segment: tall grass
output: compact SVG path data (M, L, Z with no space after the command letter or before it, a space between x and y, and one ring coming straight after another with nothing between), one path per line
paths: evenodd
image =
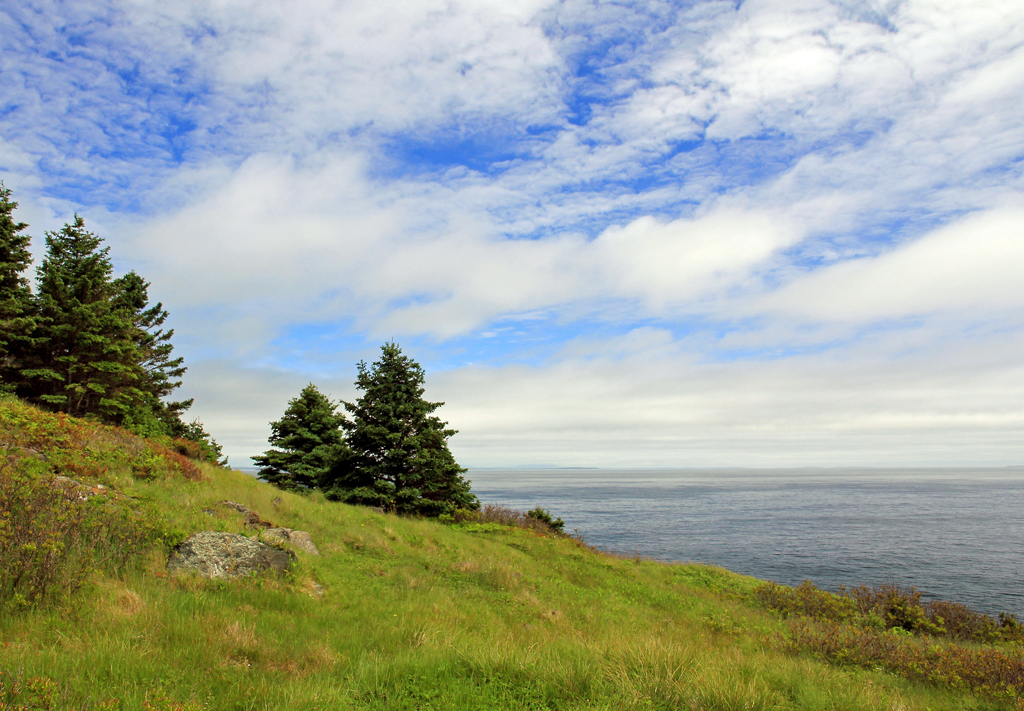
M245 532L243 516L216 503L226 499L239 502L276 524L310 532L322 555L298 554L298 566L287 576L220 581L168 576L160 544L149 547L118 575L96 570L82 592L59 603L0 613L0 707L55 709L332 709L691 709L695 710L770 709L1012 709L1011 701L938 688L872 669L838 666L779 647L788 623L752 603L758 581L705 565L673 565L601 555L572 539L491 521L447 525L328 502L318 494L302 496L277 490L239 473L200 464L203 480L190 480L169 463L153 476L137 477L132 461L107 454L106 469L95 475L122 496L155 507L170 529L185 533L206 529Z

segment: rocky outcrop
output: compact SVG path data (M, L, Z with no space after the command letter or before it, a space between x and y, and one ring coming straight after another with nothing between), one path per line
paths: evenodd
M236 510L244 515L244 522L247 527L257 529L265 529L274 527L272 523L263 519L260 515L247 507L237 502L229 500L224 500L217 504Z
M282 527L266 528L262 533L262 540L273 543L284 544L289 544L300 550L313 555L319 555L319 552L309 533L304 531L299 531Z
M238 534L210 531L204 531L195 534L175 548L171 555L167 567L170 572L194 573L206 578L216 579L240 577L269 570L280 573L288 570L295 555L290 551L282 550Z

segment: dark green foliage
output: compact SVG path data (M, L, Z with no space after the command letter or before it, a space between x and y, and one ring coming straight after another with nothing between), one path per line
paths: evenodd
M16 204L9 200L10 191L0 185L0 326L0 392L12 391L30 402L73 415L93 417L123 426L142 435L183 437L186 429L179 416L193 401L168 402L164 399L181 384L182 358L172 358L171 331L161 328L169 315L160 303L149 305L148 283L134 272L113 280L108 247L102 247L102 239L85 229L84 220L78 216L58 232L47 232L45 258L37 270L37 295L32 294L22 273L31 261L23 223L15 223L10 215Z
M466 470L457 464L447 445L448 438L457 433L433 414L443 403L431 403L423 399L425 375L421 366L403 354L396 343L382 345L382 358L369 367L364 361L359 363L356 387L364 393L355 403L343 403L353 419L344 423L350 453L338 461L321 483L331 497L348 502L377 506L398 512L432 516L453 512L457 508L476 509L480 504L462 475Z
M132 271L114 281L114 306L132 316L132 336L142 373L137 387L144 394L140 403L125 416L123 424L139 434L146 436L165 434L186 438L186 426L180 419L181 414L192 405L193 400L165 402L165 398L182 384L180 378L186 370L181 357L172 358L173 347L169 340L173 337L173 330L165 331L161 328L169 315L160 302L150 307L148 295L149 283Z
M31 237L24 233L27 224L13 220L13 212L17 207L17 203L10 200L11 191L0 181L0 392L12 392L20 378L21 356L31 344L32 320L32 297L28 280L24 275L31 263L29 248Z
M913 587L906 589L896 585L884 585L874 588L863 586L848 590L844 588L840 591L855 603L861 614L866 616L873 615L878 618L886 629L900 629L910 632L917 632L938 635L946 634L942 619L929 613L928 606L921 602L922 593Z
M301 391L298 397L290 401L281 420L270 423L272 432L268 442L281 449L272 449L252 459L261 468L260 478L287 490L315 488L334 463L345 457L346 449L341 428L345 417L337 412L337 407L311 383Z
M553 519L549 511L538 506L536 508L526 513L526 517L539 521L543 523L554 532L559 533L563 533L564 522L561 518Z
M182 424L180 439L195 443L198 447L197 459L224 467L228 466L228 458L223 455L222 448L205 429L202 422L197 418L186 425Z
M93 415L119 424L144 402L142 356L139 351L131 311L117 305L118 290L111 278L112 268L107 248L100 248L101 239L85 229L83 219L76 215L74 223L65 225L60 232L47 232L47 254L37 272L38 300L37 346L26 360L28 367L21 372L28 384L18 392L31 401L76 416Z

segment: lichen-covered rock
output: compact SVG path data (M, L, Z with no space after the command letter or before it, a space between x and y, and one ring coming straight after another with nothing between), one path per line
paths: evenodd
M188 572L212 579L239 577L268 570L284 573L290 566L295 553L276 548L238 534L210 531L204 531L195 534L175 548L168 562L168 570L172 572Z
M262 532L262 540L270 542L284 544L289 544L307 553L314 555L320 554L309 533L281 527L275 527L266 529Z

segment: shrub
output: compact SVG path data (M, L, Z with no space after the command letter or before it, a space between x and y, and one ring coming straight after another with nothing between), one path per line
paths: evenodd
M952 643L940 644L908 634L892 634L902 628L882 632L830 621L794 620L791 624L791 635L787 643L791 652L808 651L825 660L873 668L880 666L908 678L940 684L954 689L970 691L999 698L1019 699L1024 693L1024 660L1019 655L992 648L970 649Z
M40 462L29 458L1 457L0 462L0 606L13 609L64 599L82 587L96 569L116 574L123 572L141 552L169 540L162 521L155 511L134 509L110 495L91 496L77 482L50 474Z
M795 615L802 615L818 619L841 621L853 618L858 612L852 600L818 589L809 579L800 584L796 589L770 582L760 585L753 590L754 598L765 607L779 612L785 618Z
M808 580L795 589L769 582L754 588L753 596L758 603L791 619L791 633L785 644L792 652L807 651L825 660L874 668L880 666L904 676L997 697L1020 699L1024 694L1024 660L1020 655L996 648L969 649L952 643L936 644L934 636L949 636L959 641L986 642L1024 641L1024 630L1013 615L1001 614L997 620L957 603L938 601L921 603L922 594L914 588L886 585L875 587L841 588L839 595L820 590Z
M942 620L929 615L921 601L922 593L913 587L907 588L896 585L882 585L874 588L863 586L851 589L841 589L841 593L853 600L862 615L866 616L873 613L879 617L887 629L898 628L911 632L917 632L938 635L946 634L946 630L942 625Z
M549 512L538 507L531 511L524 513L499 504L486 504L479 510L456 509L454 513L440 515L439 520L444 523L455 524L495 524L520 528L546 534L553 533L560 535L565 535L562 530L564 523L561 519L552 520ZM485 530L494 530L489 527Z
M778 612L785 618L797 615L823 620L854 622L862 627L889 630L899 629L911 633L950 637L957 640L983 643L1024 641L1024 629L1012 614L1000 613L998 620L961 604L944 601L921 602L922 593L912 587L906 588L891 584L874 587L841 588L838 594L820 590L811 581L804 581L799 587L792 588L771 582L760 585L753 590L754 599L763 607Z
M58 686L53 678L42 676L26 677L19 673L13 675L0 669L0 710L23 711L35 710L48 711L57 708L57 698Z
M530 518L541 522L548 526L554 533L563 533L564 522L561 518L553 519L549 511L538 506L534 509L527 512L526 516Z

